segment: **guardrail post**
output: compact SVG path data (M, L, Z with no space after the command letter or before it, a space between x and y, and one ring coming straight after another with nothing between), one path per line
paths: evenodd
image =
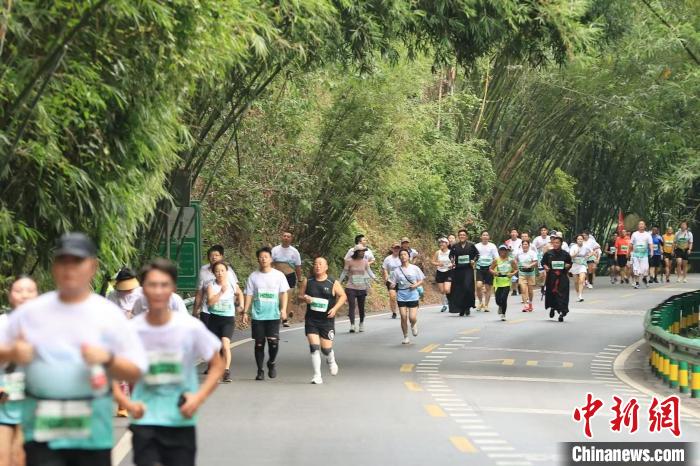
M672 388L676 388L679 386L678 375L679 377L678 370L679 370L678 361L674 359L670 359L670 372L669 376L670 382L670 387Z
M685 361L681 360L679 364L679 389L681 393L689 393L689 384L688 363Z
M696 364L693 364L691 384L691 398L700 398L700 365Z
M664 382L668 384L670 381L670 358L665 355L663 355L663 378Z

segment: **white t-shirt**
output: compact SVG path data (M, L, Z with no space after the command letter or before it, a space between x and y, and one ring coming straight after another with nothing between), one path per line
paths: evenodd
M570 248L568 243L562 240L562 244L561 249L568 252L570 251Z
M420 268L412 264L408 264L407 268L399 267L393 270L390 276L390 282L397 285L397 301L417 301L420 297L418 290L416 288L412 289L409 288L410 285L426 278Z
M489 267L493 261L499 256L497 247L494 243L490 242L486 244L480 242L475 244L476 248L479 253L479 257L477 261L477 267Z
M374 255L372 251L368 248L367 248L364 254L364 259L365 259L369 262L374 261L376 260ZM352 257L354 253L354 247L353 247L348 250L348 251L345 257L344 256L344 260L350 260Z
M255 320L276 320L280 319L279 294L286 292L290 289L285 275L276 269L272 269L268 272L264 273L258 270L254 271L248 278L245 289L244 294L253 297L252 310L252 318Z
M287 263L293 268L302 265L301 258L299 251L294 247L290 245L286 248L281 245L276 245L278 246L273 247L271 253L273 263L274 262L282 262Z
M531 247L527 252L520 250L515 256L517 262L519 266L524 267L529 267L529 264L534 261L537 262L538 259L537 254ZM537 267L536 263L533 267Z
M219 301L213 305L208 307L210 313L223 316L235 316L235 304L236 292L239 286L235 285L233 286L229 286L226 292L219 297ZM216 294L221 291L221 287L218 283L214 282L208 285L205 297L205 299L208 299L209 288Z
M593 253L592 249L585 243L579 247L578 244L572 244L570 251L570 255L572 258L573 263L581 263L581 265L586 265L588 257Z
M145 372L148 366L143 346L135 331L129 325L123 311L111 302L96 294L91 294L85 301L69 304L60 301L57 291L51 291L29 301L12 312L4 339L8 342L16 340L20 334L35 348L35 358L26 368L27 389L37 397L52 399L89 397L93 394L90 385L90 369L82 358L81 345L86 344L100 347L130 361Z
M593 251L600 250L601 248L594 238L594 237L589 235L589 236L588 240L584 241L584 245L586 245L589 249L589 250L593 252Z
M392 254L388 256L383 260L382 267L387 273L389 275L391 275L392 271L397 268L401 266L401 261L399 257Z
M211 269L211 267L208 263L200 268L198 280L197 289L203 291L203 297L202 301L201 312L209 313L206 302L206 287L211 283L215 281L215 277ZM229 283L233 286L238 284L237 277L233 268L229 266L227 272L229 279Z
M129 321L129 325L139 337L147 354L150 369L135 386L132 396L134 401L143 402L146 406L144 417L138 420L131 420L132 424L178 427L194 425L196 420L183 418L177 406L177 400L182 392L194 393L198 390L199 384L196 366L199 360L209 361L221 349L221 341L204 327L202 322L185 313L172 313L171 318L166 324L154 326L147 321L145 313Z
M540 235L535 238L532 242L532 246L540 253L540 257L545 251L544 250L546 246L550 243L550 238L551 237L547 236L544 238Z
M510 249L515 255L517 252L521 247L522 241L520 238L513 239L509 239L505 241L505 243Z
M636 231L631 234L630 242L632 249L632 253L633 257L647 257L649 250L653 250L653 238L650 232L646 231L642 232Z
M169 302L169 308L173 311L188 313L186 305L182 297L176 293L172 293ZM146 297L142 295L135 302L132 311L133 315L138 315L143 313L148 310L148 306ZM204 295L202 300L206 301L206 295Z
M141 297L143 296L143 292L142 287L138 287L130 292L126 292L122 291L114 290L107 295L107 299L117 305L121 309L125 312L129 311L133 311L135 302Z
M678 230L675 235L676 247L679 247L679 243L683 243L681 249L688 249L690 243L693 243L693 235L691 231L687 230L684 232Z

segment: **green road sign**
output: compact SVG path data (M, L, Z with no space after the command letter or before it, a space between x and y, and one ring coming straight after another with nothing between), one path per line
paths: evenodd
M196 291L198 275L201 264L201 224L200 205L199 201L192 201L189 207L174 207L169 216L166 238L169 238L170 247L168 249L168 240L162 242L159 249L159 255L170 258L178 264L178 278L177 285L179 293Z

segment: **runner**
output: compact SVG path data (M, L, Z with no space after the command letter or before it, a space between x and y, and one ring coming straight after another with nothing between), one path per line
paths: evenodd
M490 268L490 272L494 277L495 300L498 306L498 312L501 317L501 322L506 320L507 303L510 289L511 279L517 271L517 263L509 257L509 247L503 244L498 247L498 257L494 259Z
M302 275L302 263L300 253L295 247L291 245L293 235L289 232L283 232L281 236L281 244L272 248L272 267L283 273L286 277L290 291L293 294L297 286L301 283ZM287 317L284 317L282 322L284 327L290 327ZM293 311L290 309L288 313L289 318L293 317ZM290 302L295 302L293 295Z
M658 227L653 227L652 229L653 253L649 259L651 272L651 282L656 283L660 283L658 277L660 270L662 259L662 250L664 241L659 233Z
M583 233L584 244L590 251L586 261L587 271L587 277L584 285L591 290L593 287L594 281L598 263L599 263L602 251L600 245L590 233L590 231L586 229Z
M670 283L670 278L672 266L674 261L675 239L675 235L672 227L668 227L665 234L662 236L663 242L664 273L666 283Z
M439 250L436 251L432 262L436 269L435 281L442 296L442 307L440 312L445 312L448 308L449 302L448 298L451 290L452 272L451 273L452 263L450 257L449 243L448 239L443 237L438 240L439 246Z
M559 313L559 322L563 322L565 317L569 311L568 305L569 301L569 286L568 271L572 264L572 259L568 252L561 249L562 238L556 237L551 240L551 249L544 254L542 259L542 263L545 270L545 309L549 309L549 317L553 319L555 312Z
M170 310L177 312L189 313L186 305L182 297L176 293L172 293L170 298L169 307ZM148 302L142 294L135 301L133 305L132 315L136 316L148 311ZM202 303L202 311L199 318L206 316L204 319L200 319L207 325L210 316L208 308L205 308L206 304L206 299L204 299ZM204 293L206 293L207 287L204 288ZM231 285L237 287L238 283ZM229 273L231 270L230 266L228 266ZM205 314L204 309L207 309Z
M648 283L647 278L649 274L649 256L653 251L653 242L651 234L646 231L646 226L644 221L638 221L638 230L633 233L631 237L632 259L632 267L635 283L634 288L639 290L639 279L641 276L645 285L648 288Z
M147 369L148 363L142 344L120 309L104 298L91 292L91 284L97 270L96 248L88 237L80 233L69 233L62 236L55 251L52 272L57 291L48 292L22 305L10 315L7 336L10 343L9 351L0 351L0 361L10 356L11 362L26 366L26 397L23 403L23 426L27 464L33 466L69 465L74 466L110 466L113 441L112 422L112 397L109 391L109 378L136 382Z
M418 256L418 251L414 249L410 246L410 241L408 237L403 237L401 240L401 249L405 250L409 252L410 258L411 263L415 263L416 260Z
M540 285L544 283L545 272L541 261L544 254L548 249L551 239L549 235L549 229L545 226L540 227L540 235L533 240L531 244L534 248L538 255L538 269L539 273L538 276Z
M393 242L390 253L383 261L382 266L382 272L383 280L387 288L389 295L389 303L392 314L392 318L396 319L397 315L396 292L390 282L390 277L393 271L401 265L401 262L399 257L399 253L401 249L401 244L398 242Z
M334 377L338 372L338 366L336 362L333 348L335 315L346 301L346 296L339 281L328 276L328 264L326 258L319 257L314 260L313 275L302 284L300 291L301 300L307 303L307 308L305 318L305 331L309 344L314 375L311 381L312 384L322 384L321 365L321 353L325 354L330 374ZM356 248L365 248L359 242Z
M196 456L196 413L213 391L224 371L224 363L220 355L222 342L206 329L203 323L184 313L172 311L169 307L170 295L176 291L177 269L173 263L165 259L156 259L142 269L141 279L149 311L138 316L131 321L130 325L140 338L148 354L148 371L135 386L131 400L122 395L114 386L115 396L121 404L126 406L132 418L129 428L132 433L133 461L137 466L194 466ZM208 374L200 387L196 368L199 360L207 361L209 365ZM219 266L220 262L215 265L215 275L223 287L227 283L226 270ZM217 315L221 299L209 307L211 313L210 324Z
M370 266L376 261L375 256L371 250L368 246L368 241L365 235L361 234L355 236L355 246L361 244L366 248L365 252L364 257L368 262ZM351 247L346 254L344 260L349 260L355 251L355 247Z
M222 261L213 265L212 269L216 280L207 286L207 303L210 315L206 327L209 331L221 340L221 352L224 362L224 369L222 382L229 384L232 380L230 376L231 356L231 339L234 331L236 310L241 313L244 301L243 294L237 284L229 283L228 265Z
M693 234L688 229L688 223L684 221L680 223L680 227L675 236L675 248L674 253L676 260L676 267L677 281L680 282L687 283L687 269L689 256L692 251L693 243Z
M200 318L205 325L207 324L209 313L206 303L206 292L208 284L215 280L214 274L212 268L215 263L225 260L224 255L224 246L216 244L210 247L207 252L207 258L210 264L205 264L200 268L198 276L197 289L193 311L193 316ZM232 267L229 267L229 280L232 286L238 284L237 277ZM179 294L173 293L173 300L179 298ZM173 309L174 300L171 303L171 309ZM142 309L145 310L148 306L143 306Z
M509 256L511 260L514 260L517 252L520 248L522 240L519 238L519 234L517 229L513 228L510 232L510 237L504 242L509 249ZM513 296L518 295L518 272L511 278L511 291ZM524 302L524 298L520 299L525 303Z
M454 234L449 234L447 237L448 242L450 247L454 245L457 241L457 240Z
M346 295L348 304L348 314L350 322L350 333L360 332L364 332L365 310L365 304L370 286L370 280L375 280L376 278L365 257L367 250L363 244L359 243L355 246L353 255L348 259L345 260L345 264L339 280L341 284L346 277L348 281L346 285L344 294ZM355 312L356 306L359 312L359 329L355 323Z
M575 282L575 288L577 295L577 301L580 302L584 301L582 294L585 287L586 278L588 271L587 261L592 251L586 243L583 235L578 235L576 238L576 244L573 245L570 250L570 255L573 262L569 272L573 275Z
M25 464L25 456L21 429L22 409L22 401L25 395L24 390L24 381L25 375L22 370L18 370L14 364L0 365L0 466L19 466ZM13 309L38 296L38 288L33 279L26 276L20 276L10 284L8 298L11 313ZM0 342L2 342L8 326L8 313L0 314Z
M460 316L469 316L471 308L475 308L474 279L474 268L475 262L478 257L478 251L473 243L469 242L466 230L462 229L458 232L458 242L450 248L450 258L453 264L452 282L449 305L449 313L459 313Z
M619 274L619 269L616 262L615 258L616 246L615 246L618 236L617 232L615 232L611 235L611 239L606 243L605 253L607 257L608 262L608 266L610 273L610 280L611 284L617 283L617 277Z
M630 250L630 239L625 229L622 229L615 243L615 258L620 271L621 283L629 284L630 270L630 265L628 262L628 258Z
M545 252L551 248L551 239L556 238L554 237L559 238L562 240L562 244L561 249L567 252L569 252L569 246L567 242L563 239L563 233L559 231L553 230L552 230L549 235L550 239L550 244L546 246L545 251Z
M124 267L117 272L114 288L106 297L123 311L127 319L131 319L134 315L134 303L143 296L142 288L134 272L126 267ZM130 396L131 389L130 384L123 381L119 383L119 388L126 397ZM117 417L127 417L128 413L126 409L123 405L118 405L116 413Z
M408 336L408 324L410 320L411 330L414 337L418 336L418 329L417 316L419 308L419 295L418 288L422 285L425 278L422 271L415 265L410 263L410 252L404 249L398 254L401 261L401 266L393 270L390 277L390 281L397 291L397 303L401 318L401 326L404 337L401 344L409 344L410 340Z
M265 353L265 341L268 345L268 375L271 379L276 377L276 367L275 362L279 347L280 319L285 320L287 316L287 293L290 289L288 281L282 272L272 268L272 253L269 247L263 247L256 251L259 268L248 277L245 290L244 324L247 323L249 310L252 318L251 332L252 338L255 342L254 351L257 367L257 373L256 380L264 380L264 372L263 368Z
M522 312L533 312L534 289L536 284L537 264L537 253L531 248L529 239L523 239L521 245L519 252L515 256L516 262L518 266L519 284L521 288L521 295L525 300Z
M477 267L476 274L476 295L479 301L477 311L489 312L489 304L491 296L494 277L490 270L493 261L498 257L499 253L495 244L490 241L490 237L487 231L481 232L481 242L475 245L479 255L476 263Z

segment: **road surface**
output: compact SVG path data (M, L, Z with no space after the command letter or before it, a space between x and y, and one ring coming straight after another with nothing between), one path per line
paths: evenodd
M571 311L564 324L548 318L539 300L533 313L521 313L518 297L510 297L507 323L499 321L493 301L490 313L473 312L470 318L441 313L436 306L423 308L419 315L419 334L410 345L402 345L399 321L381 313L367 319L365 333L350 335L348 321L337 321L335 347L340 374L332 378L323 364L324 385L310 385L311 371L308 346L302 328L284 329L278 361L278 379L257 382L251 341L239 341L233 351L233 384L221 385L202 410L198 427L198 463L203 466L305 464L418 466L464 464L508 466L549 465L560 463L559 441L584 441L583 425L572 420L573 409L584 405L589 392L606 403L592 422L594 441L674 441L670 432L649 433L647 415L650 397L617 378L612 367L624 349L641 339L643 311L669 296L698 287L700 279L693 277L688 284L671 283L639 290L599 280L594 290L586 290L584 303L572 303ZM634 434L612 432L609 427L613 394L625 399L636 397L640 403L639 431ZM681 440L700 439L700 418L683 416ZM123 465L131 464L126 437L114 450Z

